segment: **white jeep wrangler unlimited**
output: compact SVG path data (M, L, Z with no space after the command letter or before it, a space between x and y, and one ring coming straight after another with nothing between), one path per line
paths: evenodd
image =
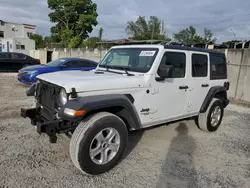
M177 120L188 118L194 118L198 124L199 128L208 132L216 131L220 125L222 120L224 109L228 104L227 92L229 85L227 78L227 67L225 55L220 52L197 48L169 45L130 45L112 47L101 61L96 69L92 71L65 71L45 74L38 76L35 84L31 86L27 92L27 96L34 96L36 100L36 108L30 109L21 109L21 114L24 118L29 117L32 124L36 126L39 133L46 133L50 138L50 142L56 142L56 135L60 133L72 133L69 150L71 158L75 166L83 172L94 175L103 173L114 167L122 157L128 143L128 132Z

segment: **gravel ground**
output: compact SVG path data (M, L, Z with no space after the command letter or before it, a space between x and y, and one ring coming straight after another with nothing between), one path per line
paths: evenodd
M223 122L219 130L215 133L206 133L199 130L196 126L193 121L183 121L138 132L130 133L129 149L126 158L119 163L114 169L109 172L99 176L89 176L81 174L73 165L70 159L69 152L69 144L70 138L64 135L60 135L56 144L50 144L47 136L43 135L38 135L35 130L30 124L29 120L20 118L20 107L32 107L32 98L26 97L25 93L26 87L16 81L16 74L0 74L0 169L0 187L75 187L129 187L133 188L146 187L209 187L213 188L222 187L241 187L246 188L250 187L250 109L245 108L233 105L229 105L226 110Z

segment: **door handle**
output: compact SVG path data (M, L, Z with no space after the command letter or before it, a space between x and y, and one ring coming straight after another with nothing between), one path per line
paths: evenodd
M188 86L179 86L179 89L188 89Z
M200 86L204 87L208 87L210 85L208 84L203 84Z

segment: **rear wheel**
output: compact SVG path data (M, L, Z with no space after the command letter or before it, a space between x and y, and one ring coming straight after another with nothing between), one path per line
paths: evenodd
M208 107L207 111L204 113L200 113L198 117L198 125L201 130L209 132L213 132L217 130L219 127L221 123L224 113L224 106L221 100L214 98L211 102L209 106Z
M101 112L93 115L86 120L81 122L75 130L72 136L70 144L70 155L73 162L76 167L81 171L90 174L95 175L103 173L111 169L118 163L122 156L125 150L127 145L128 135L127 129L125 123L117 116L113 114L105 112Z

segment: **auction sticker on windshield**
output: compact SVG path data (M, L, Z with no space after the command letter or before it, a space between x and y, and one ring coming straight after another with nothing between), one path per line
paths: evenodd
M141 51L140 55L138 56L154 56L155 52L156 51Z

